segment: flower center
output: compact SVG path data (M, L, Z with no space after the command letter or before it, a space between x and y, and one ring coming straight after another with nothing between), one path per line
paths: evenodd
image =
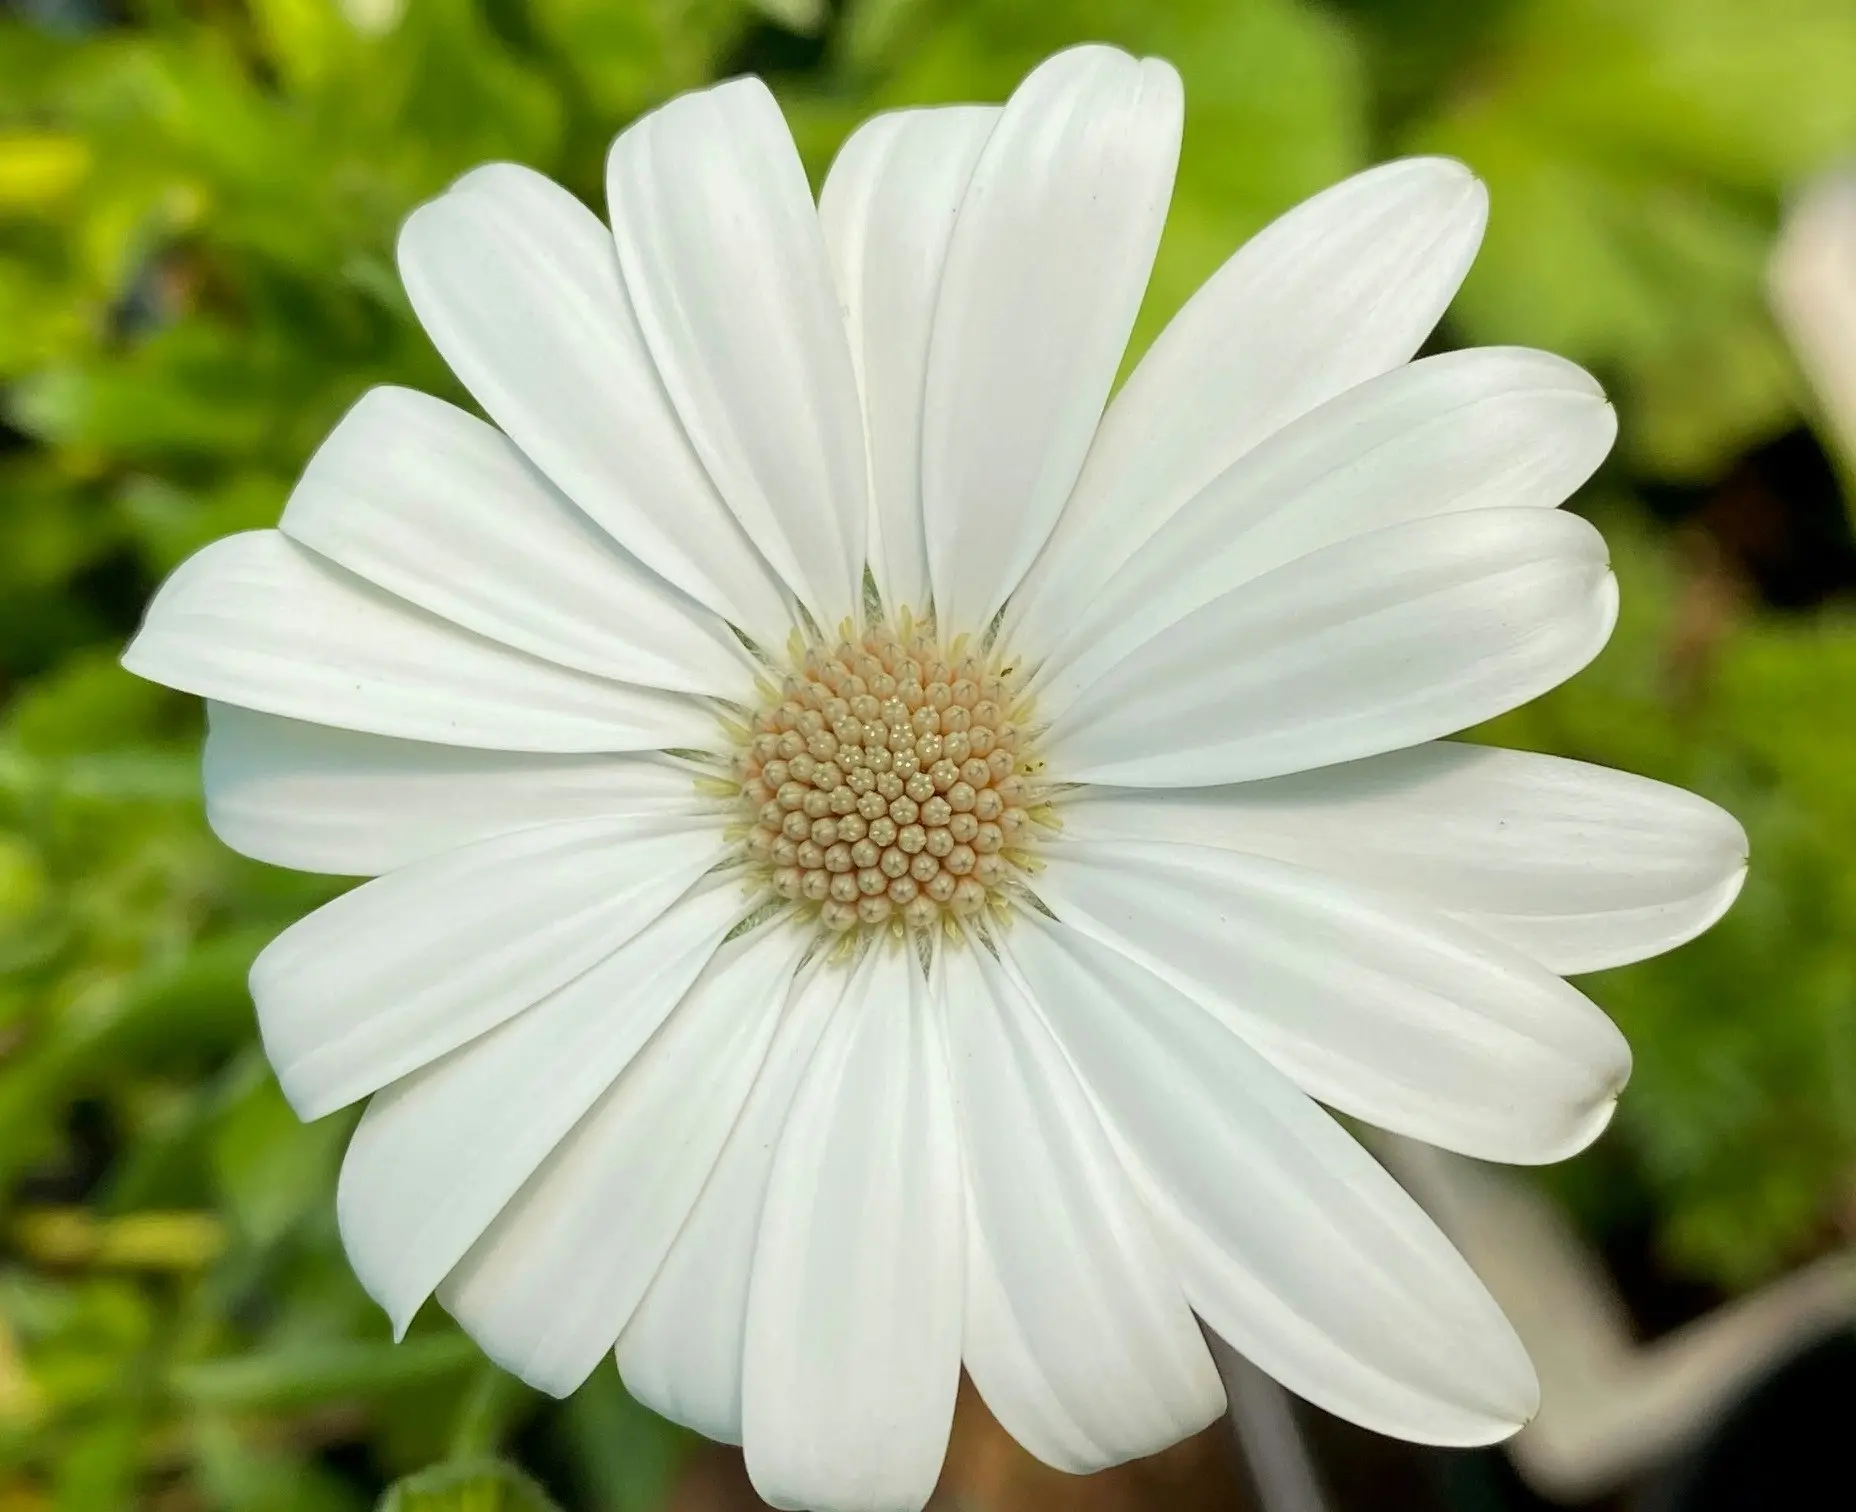
M944 650L929 627L915 628L905 614L901 633L882 623L834 647L797 648L794 671L766 698L737 760L745 809L753 816L745 842L749 858L783 897L818 905L821 925L838 932L900 920L914 928L927 928L949 914L976 914L1024 869L1037 770L1016 722L1011 672L964 652L965 636Z

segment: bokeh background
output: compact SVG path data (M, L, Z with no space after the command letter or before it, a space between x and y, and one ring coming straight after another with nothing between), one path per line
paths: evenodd
M1623 421L1617 454L1576 503L1606 530L1625 597L1613 645L1574 683L1482 734L1680 782L1729 806L1751 832L1755 867L1739 906L1708 936L1670 957L1586 982L1633 1040L1638 1068L1613 1128L1591 1152L1537 1180L1607 1269L1638 1338L1652 1340L1856 1243L1856 557L1838 449L1769 311L1764 271L1788 202L1815 176L1856 154L1856 4L1849 0L143 0L14 0L0 9L0 1512L368 1508L395 1478L443 1460L502 1454L568 1509L746 1508L739 1467L631 1404L609 1367L566 1403L545 1402L489 1368L435 1307L397 1347L341 1260L331 1194L349 1115L300 1127L265 1071L243 978L258 947L341 885L244 862L209 836L197 796L198 706L123 674L115 659L153 585L191 550L226 531L274 523L297 469L344 409L370 384L398 382L466 401L414 323L391 258L407 210L486 158L533 164L599 206L603 149L626 120L687 86L752 69L777 89L816 181L855 120L897 103L998 98L1044 53L1090 38L1169 56L1185 75L1189 113L1177 195L1135 349L1246 236L1298 199L1371 162L1413 151L1458 155L1488 180L1494 208L1482 256L1434 344L1527 342L1576 358L1605 381ZM1039 1473L966 1404L942 1501L950 1508L1253 1506L1230 1441L1215 1433L1151 1464L1085 1483ZM1438 1455L1389 1446L1302 1415L1334 1506L1495 1511L1539 1506L1498 1454ZM514 1480L401 1491L404 1508L528 1506L541 1492ZM1847 1441L1856 1404L1848 1367L1811 1388L1817 1434ZM1605 1506L1665 1505L1666 1477L1624 1489Z

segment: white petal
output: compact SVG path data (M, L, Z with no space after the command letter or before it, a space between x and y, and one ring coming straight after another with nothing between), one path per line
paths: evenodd
M1808 185L1787 210L1781 234L1768 262L1767 278L1771 304L1798 363L1809 380L1832 442L1842 447L1846 461L1856 466L1856 178L1844 167Z
M1580 368L1548 354L1521 349L1492 348L1447 354L1403 367L1332 400L1264 442L1186 503L1102 586L1081 622L1064 633L1036 680L1040 708L1056 713L1082 686L1162 629L1221 595L1277 567L1349 538L1403 522L1475 508L1557 506L1593 473L1612 445L1617 422L1598 385Z
M681 97L638 121L616 140L607 163L609 205L619 256L646 341L699 456L749 535L821 624L832 630L859 612L866 526L866 469L858 394L844 325L810 188L779 109L760 80L746 77Z
M796 1092L771 1170L749 1290L743 1381L743 1431L747 1466L757 1492L774 1506L830 1512L912 1512L925 1504L939 1476L951 1423L960 1365L963 1237L960 1158L940 1025L912 951L882 940L862 961Z
M560 664L621 681L737 699L752 685L755 667L725 623L690 600L620 548L552 485L504 435L445 402L407 389L374 388L351 409L315 454L293 492L279 526L284 533L377 586L470 630Z
M947 253L928 358L922 441L922 493L929 562L939 623L952 631L984 629L1037 554L1071 491L1106 400L1144 291L1168 204L1179 147L1183 106L1179 77L1169 65L1090 45L1061 53L1032 72L1010 99L979 157Z
M692 771L667 758L637 755L508 753L391 739L296 721L211 702L202 768L207 817L219 839L243 854L294 870L374 877L439 853L510 832L572 820L694 818L716 812L717 804L699 795Z
M520 831L436 856L351 890L284 931L262 951L252 967L251 986L267 1056L298 1115L313 1119L373 1091L503 1023L621 947L655 919L724 852L720 829L706 820L648 818L575 821Z
M475 170L446 194L414 211L399 236L399 269L418 317L443 357L491 418L549 478L631 553L676 586L769 646L783 646L791 620L777 580L712 487L670 403L642 337L607 228L565 190L526 168L499 164Z
M948 1042L969 1192L968 1300L963 1358L993 1416L1028 1450L1058 1469L1081 1474L1159 1451L1205 1426L1225 1409L1224 1393L1196 1319L1084 1091L1035 1009L984 948L944 950Z
M440 1300L495 1362L534 1387L562 1397L576 1389L613 1344L649 1285L698 1198L766 1054L799 957L811 938L787 920L774 920L721 948L660 1029L491 1225L438 1290Z
M1084 690L1055 721L1044 742L1052 773L1064 780L1169 787L1257 779L1401 748L1468 727L1538 696L1582 668L1603 647L1616 618L1617 596L1603 540L1587 522L1566 513L1536 509L1487 509L1400 525L1354 538L1278 568L1195 611L1148 641Z
M1056 916L1083 933L1121 950L1206 1007L1313 1097L1368 1122L1481 1158L1528 1163L1559 1160L1581 1149L1603 1129L1629 1072L1629 1048L1615 1027L1587 998L1509 946L1416 905L1281 862L1206 847L1121 841L1059 842L1045 846L1037 890Z
M612 682L532 657L448 624L359 580L272 530L225 536L189 558L162 584L122 662L136 675L205 697L300 720L414 740L527 751L618 751L715 745L720 731L706 706L686 696Z
M734 879L710 878L694 888L618 950L495 1031L390 1086L371 1102L347 1149L338 1186L337 1211L343 1242L357 1276L402 1334L421 1304L662 1024L744 911L742 890Z
M1053 538L1010 606L1008 624L1018 644L1049 647L1086 608L1108 575L1201 488L1269 435L1331 398L1410 359L1440 317L1474 258L1487 216L1487 192L1461 164L1434 157L1390 163L1355 176L1290 211L1241 247L1173 319L1113 401Z
M920 479L922 416L929 341L948 243L977 158L1000 112L994 107L962 106L880 114L859 127L842 147L820 194L819 213L845 313L863 402L871 484L868 559L885 606L926 609L931 593L922 516Z
M1231 849L1302 865L1422 902L1487 931L1562 975L1619 965L1670 950L1709 927L1733 901L1746 874L1747 836L1729 813L1686 791L1621 772L1533 753L1442 742L1301 774L1217 788L1151 790L1084 788L1062 806L1065 839L1163 841Z
M750 1279L769 1172L793 1095L827 1025L843 998L847 977L842 970L815 960L792 987L765 1063L690 1216L619 1341L616 1356L628 1391L658 1413L717 1440L740 1443L742 1415L741 1377Z
M1473 1445L1506 1437L1535 1413L1539 1388L1521 1343L1480 1282L1422 1211L1343 1129L1200 1009L1131 962L1042 917L1026 914L1006 937L1006 947L1130 1155L1165 1229L1193 1306L1212 1328L1285 1385L1327 1409L1375 1430L1424 1442Z

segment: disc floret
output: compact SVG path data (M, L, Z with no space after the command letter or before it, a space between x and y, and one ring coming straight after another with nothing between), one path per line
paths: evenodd
M901 922L914 929L981 912L1025 868L1037 768L1023 730L1029 707L1015 701L1012 670L965 651L966 637L944 648L929 626L913 627L905 617L900 633L884 622L841 637L835 646L796 646L792 670L777 689L768 687L737 758L749 861L782 897L817 906L820 924L834 933Z

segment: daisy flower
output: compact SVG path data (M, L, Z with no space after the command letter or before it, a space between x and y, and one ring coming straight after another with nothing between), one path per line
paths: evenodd
M186 562L158 593L125 664L211 701L204 777L211 823L233 848L282 866L373 877L281 934L251 974L266 1053L304 1118L371 1097L344 1161L337 1207L352 1265L400 1330L433 1293L497 1362L542 1389L568 1393L611 1351L631 1392L670 1418L743 1445L756 1487L778 1507L913 1509L936 1484L961 1371L1032 1454L1074 1472L1150 1453L1208 1424L1225 1405L1204 1329L1322 1407L1383 1432L1448 1445L1498 1440L1536 1409L1530 1363L1486 1291L1422 1212L1324 1109L1495 1161L1547 1162L1582 1148L1606 1123L1630 1062L1615 1026L1561 977L1658 953L1706 928L1740 886L1745 838L1731 817L1682 791L1564 760L1440 741L1568 678L1606 642L1616 603L1602 538L1559 505L1611 446L1614 414L1587 374L1542 352L1493 348L1411 360L1468 268L1484 224L1485 193L1460 164L1420 158L1367 171L1293 210L1234 254L1109 397L1162 230L1181 135L1181 83L1168 64L1086 46L1041 65L1005 104L879 115L849 138L816 204L774 100L751 78L683 96L635 123L610 151L607 225L543 177L509 164L480 168L408 219L399 266L422 325L493 424L399 388L366 394L313 457L277 529L225 538Z

